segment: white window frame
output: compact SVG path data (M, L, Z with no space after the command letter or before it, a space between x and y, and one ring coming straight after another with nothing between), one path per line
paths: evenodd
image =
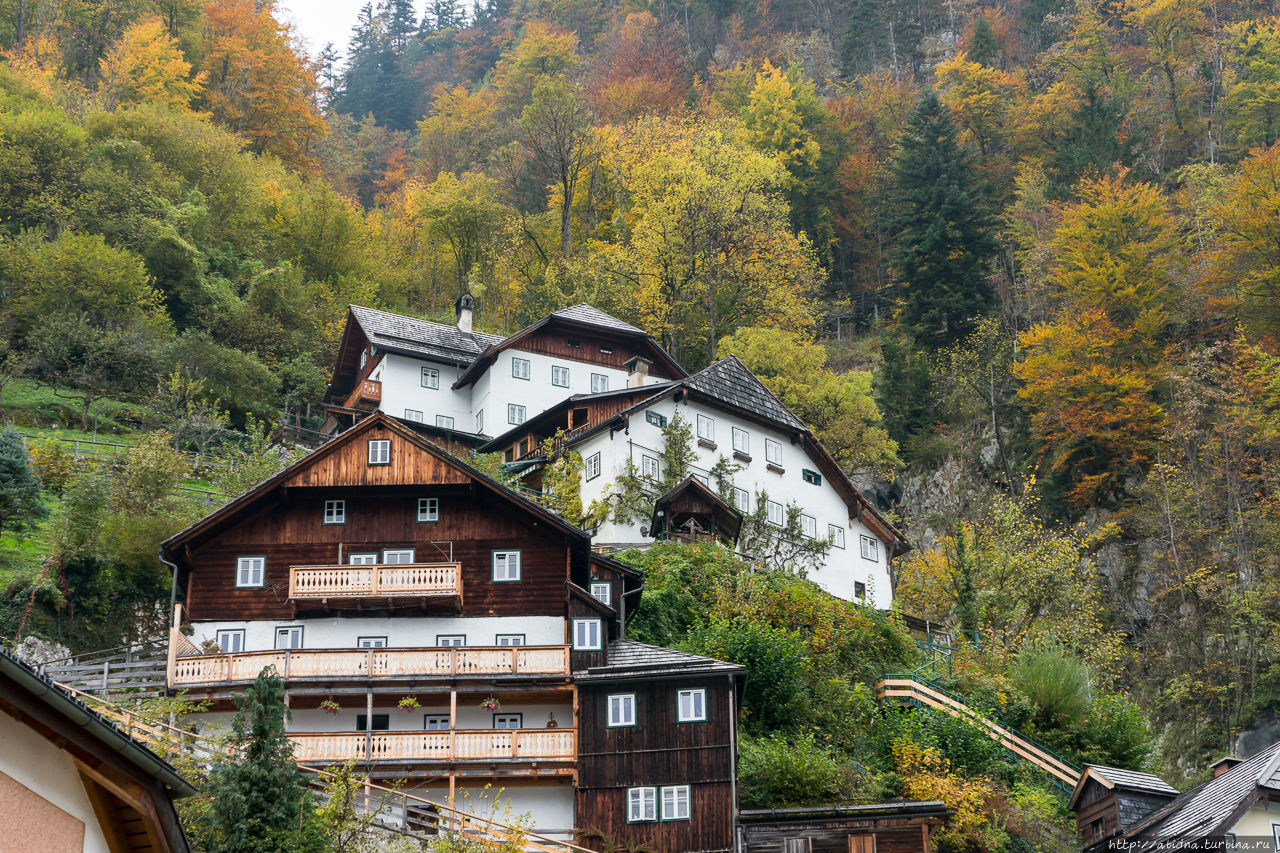
M531 363L530 359L513 356L511 360L511 377L527 381L531 380Z
M359 361L361 370L367 363L368 357L367 350L362 349Z
M303 648L304 627L300 625L293 625L291 626L280 626L276 627L274 635L274 650L286 650L299 649ZM289 638L289 645L281 646L281 641L282 637ZM293 645L292 637L296 637L297 644Z
M561 387L566 388L570 387L571 376L569 367L560 365L552 365L552 385L555 387Z
M839 525L829 524L829 534L828 538L833 548L845 549L845 529Z
M696 437L702 439L713 442L715 441L715 420L708 416L701 414L696 414Z
M373 465L382 465L390 463L390 447L391 443L389 439L372 439L368 441L368 464Z
M591 393L603 393L609 391L609 378L607 374L591 373L590 385Z
M815 517L805 514L801 514L801 532L806 538L816 539L817 535L817 522Z
M625 693L623 694L608 694L607 699L606 728L634 727L637 725L636 700L636 693Z
M657 789L653 787L635 787L627 789L627 824L636 823L657 822L658 818L657 807Z
M597 452L586 458L584 462L584 466L585 480L590 481L601 475L601 453Z
M395 549L383 549L381 556L381 565L406 565L416 563L416 553L415 549L409 549L397 548ZM408 559L402 559L402 555L408 555Z
M572 623L572 650L577 651L603 651L603 620L598 618L573 618ZM583 630L589 632L584 635ZM594 631L594 638L590 635Z
M483 434L484 430L484 412L481 408L476 415L476 432L479 434Z
M691 820L691 786L687 785L663 786L661 792L661 821L684 821Z
M642 476L651 481L656 482L661 478L661 464L659 458L651 455L642 454L641 465L641 470Z
M435 426L439 428L450 429L455 429L456 421L454 417L437 414L435 417Z
M526 643L526 634L497 634L495 637L495 645L499 647L513 647L524 646Z
M450 719L448 714L440 714L430 713L424 714L423 731L448 731L450 728Z
M780 527L785 526L786 520L785 507L780 503L771 500L766 502L766 508L767 522L775 526ZM776 509L776 520L775 517L775 507Z
M612 583L608 581L592 581L589 586L589 590L592 597L605 604L611 606Z
M512 425L519 425L525 422L527 415L527 411L526 406L509 402L508 407L508 423Z
M388 638L385 636L359 636L357 639L357 648L364 649L384 649L388 648Z
M423 423L424 421L424 415L423 411L410 409L406 408L404 412L404 419L412 422Z
M735 486L733 491L734 497L734 505L736 509L743 513L750 512L751 500L751 496L749 491Z
M259 588L265 586L265 563L266 557L263 555L237 556L235 587L240 588Z
M246 629L218 629L215 634L215 642L223 654L235 654L245 652ZM234 643L227 642L228 639L234 639ZM236 648L230 648L233 644Z
M860 534L860 553L862 558L870 561L879 562L879 541L871 536Z
M774 465L781 466L781 454L782 446L780 442L767 438L765 440L765 454L766 462Z
M439 498L431 497L420 497L417 503L417 522L422 523L433 523L439 521Z
M518 550L493 550L492 555L492 582L499 583L520 582L522 578L522 552Z
M357 552L348 554L348 565L358 566L369 565L377 565L379 561L379 554L376 552Z
M441 634L436 636L435 646L439 647L463 647L467 645L466 634Z
M439 382L440 374L438 369L423 366L421 369L420 376L420 383L421 387L435 390L439 390Z
M345 500L339 499L334 500L327 500L324 502L323 517L323 524L328 525L342 525L346 523L345 514Z
M706 692L705 688L680 689L677 693L677 722L707 722L707 715ZM688 701L688 710L686 713L686 697Z
M523 712L508 713L494 713L492 716L492 730L517 730L523 728ZM513 721L516 725L510 725Z
M750 435L747 430L736 427L732 427L731 433L732 441L732 449L743 454L749 454Z

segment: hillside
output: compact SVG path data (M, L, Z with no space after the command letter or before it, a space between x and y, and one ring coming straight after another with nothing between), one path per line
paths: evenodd
M16 3L0 17L0 410L28 436L94 438L132 446L112 462L77 463L49 442L32 454L39 482L0 516L0 636L39 634L85 652L155 633L170 594L155 546L209 506L182 486L233 495L283 464L271 443L277 422L316 428L348 303L451 322L459 293L476 295L476 328L506 334L554 309L586 301L650 332L690 371L733 352L767 382L906 530L916 550L898 561L897 607L977 640L956 656L948 684L1073 757L1149 766L1182 783L1280 717L1279 309L1280 21L1255 4L1202 5L1181 0L760 4L458 3L434 0L423 15L405 0L365 7L344 55L305 56L268 2L179 0L173 3L59 4L53 15ZM912 657L913 649L833 663L819 614L798 625L769 610L760 623L791 638L798 667L839 681L807 687L817 718L755 730L754 761L817 737L835 739L823 759L833 796L848 796L851 766L863 793L896 791L893 745L860 745L823 715L867 698L857 691ZM950 760L956 785L1000 783L990 825L1023 782L937 733L910 741ZM728 654L719 623L688 620L663 640ZM1067 672L1072 689L1049 696L1044 672Z

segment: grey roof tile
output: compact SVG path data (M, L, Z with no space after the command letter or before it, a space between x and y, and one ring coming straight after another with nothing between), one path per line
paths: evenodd
M1138 838L1198 837L1219 831L1221 826L1258 785L1280 791L1280 741L1253 757L1181 796L1146 823L1147 829L1140 828L1136 834Z
M637 334L645 334L642 330L604 312L586 303L576 305L553 312L552 316L587 324Z
M805 426L736 356L730 355L716 362L685 380L685 385L706 395L744 410L749 411L800 430L806 430Z
M1152 774L1098 765L1088 765L1088 769L1095 775L1115 786L1133 790L1146 791L1165 794L1177 795L1178 791L1157 776Z
M709 657L650 645L629 640L617 640L609 644L607 655L607 663L603 666L592 667L578 677L582 679L605 678L631 674L662 675L696 674L710 672L746 672L743 666Z
M368 308L352 305L351 310L360 326L373 344L384 349L468 364L488 348L504 339L500 336L479 332L462 332L457 327Z

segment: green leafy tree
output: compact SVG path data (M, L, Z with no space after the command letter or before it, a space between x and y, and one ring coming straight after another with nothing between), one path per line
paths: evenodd
M40 498L42 489L39 479L31 472L26 452L17 433L10 428L0 434L0 531L19 532L28 529L49 513Z
M906 291L901 320L920 344L947 343L965 332L992 303L995 294L988 279L990 262L997 249L992 222L976 182L972 154L958 143L955 125L935 91L929 90L917 105L899 142L900 150L894 164L895 183L901 204L892 229L899 236L890 263Z

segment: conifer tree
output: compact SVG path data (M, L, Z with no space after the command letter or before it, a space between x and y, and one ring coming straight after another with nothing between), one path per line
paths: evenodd
M929 90L913 112L902 136L893 172L900 206L893 228L899 239L891 260L896 276L907 287L902 321L920 345L936 345L951 342L963 334L995 298L987 277L989 261L998 248L992 235L993 226L975 179L972 155L957 142L957 132L949 114L934 91Z
M12 430L0 431L0 532L7 528L11 532L24 530L37 520L47 515L47 510L40 500L41 484L30 469L26 452L17 433Z

